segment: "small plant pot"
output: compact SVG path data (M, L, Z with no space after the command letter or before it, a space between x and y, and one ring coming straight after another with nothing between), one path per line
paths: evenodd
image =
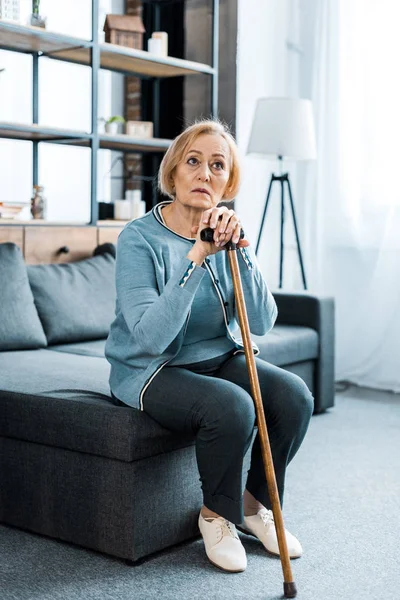
M30 19L30 25L43 28L46 28L46 22L47 18L43 16L36 14L31 14Z
M106 123L105 126L105 131L106 133L114 135L118 133L119 127L119 123L117 122L114 122L110 123Z

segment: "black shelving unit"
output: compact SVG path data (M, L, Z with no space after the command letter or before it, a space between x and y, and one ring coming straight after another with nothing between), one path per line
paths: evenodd
M141 153L152 157L153 175L155 174L162 155L169 146L171 139L159 138L160 110L160 79L205 74L211 77L210 115L218 116L218 50L219 0L212 0L213 23L212 30L212 66L172 57L156 57L147 52L99 42L98 36L99 26L98 16L99 10L98 0L92 0L92 24L91 41L59 34L43 29L0 20L0 49L30 54L33 60L32 81L33 96L32 101L32 125L25 125L18 123L0 122L0 138L32 141L33 163L33 185L38 184L39 156L38 150L40 142L53 143L91 148L91 215L90 224L96 224L98 219L97 177L98 149L106 149L129 153ZM39 122L39 64L41 56L91 67L91 132L85 132L41 126ZM152 89L151 118L154 124L154 139L138 139L123 135L99 134L98 129L98 89L100 68L147 80ZM150 19L150 27L152 31L159 29L161 7L182 0L142 0Z

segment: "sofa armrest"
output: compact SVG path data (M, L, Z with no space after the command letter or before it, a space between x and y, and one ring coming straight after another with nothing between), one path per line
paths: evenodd
M284 292L279 290L272 292L278 308L278 315L276 323L307 326L317 331L319 336L319 355L315 371L314 391L315 413L323 412L334 405L335 387L334 383L335 367L334 357L335 343L335 306L333 297L307 292Z

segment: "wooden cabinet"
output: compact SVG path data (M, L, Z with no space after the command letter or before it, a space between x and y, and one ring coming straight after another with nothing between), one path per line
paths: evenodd
M78 261L92 256L96 246L107 242L116 244L119 234L125 225L122 221L120 225L99 226L51 225L4 225L0 224L0 244L8 242L14 243L20 247L27 264L37 264L62 263Z
M56 263L71 262L81 260L89 257L93 255L93 251L97 244L97 228L93 227L68 227L30 226L25 228L25 261L29 264Z
M121 227L98 227L98 244L111 243L116 245L118 237L123 228Z
M9 242L14 243L20 247L23 253L24 247L24 228L20 227L0 226L0 243L4 243Z

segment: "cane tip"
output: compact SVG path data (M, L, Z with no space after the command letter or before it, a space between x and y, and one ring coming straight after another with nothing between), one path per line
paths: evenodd
M285 581L284 586L284 596L287 598L292 598L296 597L297 593L296 584L293 582L286 583Z

